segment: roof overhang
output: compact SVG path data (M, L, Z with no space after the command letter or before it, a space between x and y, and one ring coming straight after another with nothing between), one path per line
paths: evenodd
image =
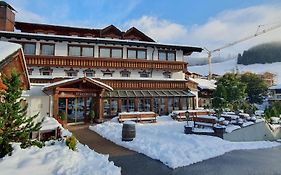
M46 91L52 89L56 89L54 88L59 87L69 85L80 82L83 83L87 82L91 84L95 85L101 88L102 89L104 89L109 91L113 91L113 88L107 85L106 84L96 80L86 77L79 77L81 78L76 78L68 79L60 81L46 85L41 89L44 91Z

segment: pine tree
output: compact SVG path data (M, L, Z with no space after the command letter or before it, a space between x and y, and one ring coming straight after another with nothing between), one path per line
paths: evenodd
M3 78L3 83L7 86L7 90L0 92L3 101L0 104L0 158L10 153L11 153L12 149L11 142L19 142L23 144L28 145L27 143L30 142L30 136L33 131L38 131L41 126L41 121L35 125L34 120L38 115L31 117L26 116L27 112L27 104L23 104L20 98L22 93L20 77L15 71L12 71L10 78L6 77Z

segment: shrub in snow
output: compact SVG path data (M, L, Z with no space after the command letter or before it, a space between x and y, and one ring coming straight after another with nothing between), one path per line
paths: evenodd
M76 150L77 141L75 137L76 136L71 135L73 136L68 136L66 139L66 144L69 148L70 149L74 151Z
M10 78L6 77L2 78L3 83L7 86L7 91L0 91L0 95L4 101L0 105L0 131L1 129L0 136L0 158L12 152L13 148L12 147L11 142L20 142L24 146L31 145L34 143L38 146L37 142L31 142L30 137L31 133L40 129L42 121L36 124L32 121L37 117L38 114L32 117L26 116L27 110L27 104L20 100L19 100L21 96L22 92L21 87L21 81L19 75L13 70Z

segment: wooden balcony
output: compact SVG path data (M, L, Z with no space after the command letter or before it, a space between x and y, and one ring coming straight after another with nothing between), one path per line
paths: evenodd
M52 56L30 55L26 55L25 58L26 58L26 62L28 66L41 66L60 67L64 67L91 68L103 68L108 69L112 68L119 69L155 69L177 71L185 71L187 67L187 63L178 61L156 61L148 60L126 59L119 59L105 58L83 57L58 56Z

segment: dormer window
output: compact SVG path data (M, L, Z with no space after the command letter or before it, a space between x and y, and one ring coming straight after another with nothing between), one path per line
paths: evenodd
M47 76L52 75L53 69L52 69L49 67L44 67L39 69L40 75L42 75Z
M165 78L171 78L171 72L170 71L167 71L163 72L164 79Z
M104 71L105 70L101 70L101 72L102 72L104 77L112 77L114 72L116 71L111 71L108 69Z
M121 77L130 77L131 72L125 69L121 71L120 72Z
M85 77L94 77L95 75L95 71L92 69L89 68L85 70L84 69L83 73Z
M140 77L145 78L151 77L152 75L150 71L142 70L144 71L139 72L140 76Z
M68 69L70 70L64 70L66 74L66 76L73 77L77 76L79 71L80 70L75 70L72 68Z

